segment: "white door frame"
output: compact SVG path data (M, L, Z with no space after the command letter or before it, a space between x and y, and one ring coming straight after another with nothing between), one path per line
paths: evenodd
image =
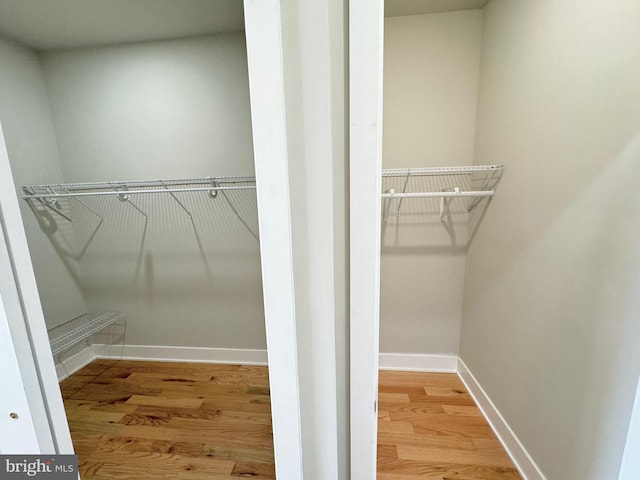
M1 124L0 126L0 237L0 263L1 269L0 286L3 290L3 301L21 375L32 415L41 453L52 453L69 454L73 453L73 447L46 328L45 322L25 233Z
M383 0L352 0L349 7L350 83L350 241L350 308L351 448L351 480L371 480L376 478L377 418L380 288L380 236L381 202L380 198L382 155L382 109L384 6Z
M0 398L0 453L5 454L38 454L40 450L34 425L21 376L6 313L0 291L0 383L4 392Z
M290 211L288 157L281 20L279 0L245 0L244 5L252 122L254 147L264 300L276 473L278 480L303 480L302 444L296 330L292 230Z

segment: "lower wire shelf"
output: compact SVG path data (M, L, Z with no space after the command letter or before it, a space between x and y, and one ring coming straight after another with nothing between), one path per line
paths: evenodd
M89 313L83 314L48 330L51 348L53 355L61 353L111 325L125 318L127 314L116 312L100 312L98 313Z

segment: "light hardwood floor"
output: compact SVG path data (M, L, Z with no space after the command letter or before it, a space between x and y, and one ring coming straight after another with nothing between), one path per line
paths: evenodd
M212 480L246 477L257 479L275 479L267 367L158 362L97 360L62 382L61 386L74 445L79 458L80 473L83 480L147 479Z
M267 367L112 360L97 360L62 382L61 386L68 418L83 480L149 479L212 480L235 478L275 479ZM384 371L380 373L378 463L378 480L512 480L520 477L456 374L429 374Z
M512 480L521 478L485 419L456 374L381 371L379 377L378 480Z

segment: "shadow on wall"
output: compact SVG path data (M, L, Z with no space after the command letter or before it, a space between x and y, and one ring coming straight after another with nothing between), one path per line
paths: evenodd
M128 343L146 345L169 345L232 348L264 348L264 323L256 194L254 190L232 190L212 196L209 191L144 194L60 197L57 205L46 206L34 199L29 203L40 224L83 292L89 311L126 311L128 320Z
M80 290L82 289L79 267L77 261L81 255L78 255L73 232L72 225L67 219L56 220L51 210L46 207L47 204L43 202L27 201L28 206L32 211L41 229L50 240L56 252L62 260L71 277Z
M28 203L39 223L40 227L50 240L76 282L81 285L83 280L78 262L84 263L98 260L124 266L120 274L130 279L152 281L154 255L171 257L177 254L196 253L201 272L211 284L219 256L254 250L259 239L258 234L257 204L255 191L243 190L229 192L221 191L215 196L202 192L193 192L140 195L127 194L89 197L65 197L54 200L29 199Z

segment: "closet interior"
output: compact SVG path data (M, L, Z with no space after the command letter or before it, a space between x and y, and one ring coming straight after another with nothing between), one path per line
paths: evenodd
M380 353L378 444L378 474L384 479L403 474L410 478L474 478L515 479L521 477L467 390L455 373L460 341L465 275L466 254L499 187L504 172L501 164L475 164L474 152L477 98L483 21L481 8L485 2L477 2L474 9L454 10L461 4L451 3L452 12L435 3L412 4L388 1L384 29L383 133L381 190ZM452 373L422 373L433 370Z
M385 1L381 214L380 369L379 391L378 470L387 477L575 479L636 478L638 470L628 462L638 456L636 419L638 410L637 283L640 262L633 246L640 237L637 222L638 204L632 184L639 176L639 133L638 4L619 2L586 5L568 1L451 0L447 2L411 2ZM448 174L471 165L470 184ZM493 165L504 166L476 180L474 169ZM486 197L456 197L457 193L487 189ZM486 415L503 443L499 444L481 415ZM449 383L446 372L457 373L464 383Z
M205 403L198 411L207 421L233 415L239 432L263 438L262 473L267 476L273 468L266 367L230 368L191 374L189 369L166 368L141 387L132 378L150 373L151 365L139 372L132 366L126 375L117 363L120 358L215 362L238 358L237 363L267 364L246 50L242 1L184 2L134 0L130 2L0 2L0 114L16 187L22 196L21 209L53 353L84 478L107 478L115 473L100 472L99 464L116 460L90 460L87 438L99 432L114 443L132 426L176 422L195 413L182 410L150 412L166 391L174 408L197 387ZM91 401L99 418L101 405L121 413L110 430L88 425ZM258 402L266 416L255 432L241 422L243 406ZM211 447L206 455L237 461L232 447L212 454ZM134 399L148 410L133 415L127 405ZM199 457L204 447L198 441L187 455ZM183 385L175 393L162 385ZM79 370L95 357L104 359ZM189 469L178 462L176 469ZM134 443L143 445L142 435Z
M498 190L503 171L501 165L474 165L474 143L482 34L482 10L443 11L420 9L399 9L399 2L387 2L385 24L383 107L382 201L380 349L382 354L457 354L460 336L466 251L494 194Z

